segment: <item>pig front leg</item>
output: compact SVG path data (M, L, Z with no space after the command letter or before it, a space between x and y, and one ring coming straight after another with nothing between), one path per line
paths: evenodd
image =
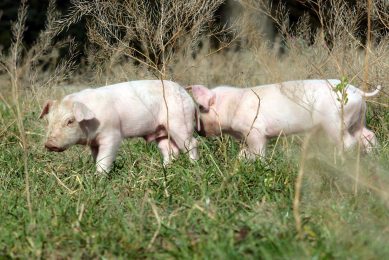
M96 162L96 173L100 174L101 173L108 173L112 165L112 164L116 157L116 154L118 150L120 145L121 139L119 136L108 136L110 137L101 138L99 141L99 145L97 149ZM93 148L92 150L92 157L93 155Z
M266 152L266 150L267 138L256 131L252 130L254 131L250 132L246 139L246 142L247 148L243 148L240 152L238 156L239 158L243 158L249 160L255 160L256 157L259 156L261 160L264 160Z
M92 146L91 144L90 148L94 164L95 163L96 163L98 153L99 149L100 148L96 145L94 145Z
M365 127L362 130L362 132L360 138L364 147L364 151L367 153L369 153L375 150L373 149L378 147L378 142L376 137L374 133L370 130Z
M177 157L179 153L179 150L177 146L171 141L169 142L168 138L164 138L160 140L156 142L158 142L158 146L163 156L163 165L166 166L171 162L171 160Z

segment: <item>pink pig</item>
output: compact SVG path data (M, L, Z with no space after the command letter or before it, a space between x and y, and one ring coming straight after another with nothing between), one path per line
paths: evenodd
M303 132L316 127L322 127L328 135L341 148L343 139L345 149L349 149L360 140L365 151L369 152L378 144L374 133L365 127L365 118L366 104L363 97L372 97L380 92L381 86L371 93L366 93L351 85L347 85L346 91L348 100L344 107L343 123L337 93L332 89L341 81L332 80L311 80L291 81L248 88L237 88L226 86L217 87L211 90L201 85L191 85L193 95L200 108L201 133L207 136L212 136L226 133L246 142L247 148L242 149L239 156L253 159L257 155L263 158L265 154L266 144L269 138L276 137L281 134L285 135Z
M195 104L189 95L179 84L169 81L151 80L140 80L121 83L93 89L87 89L66 96L60 101L48 100L41 111L40 119L48 114L48 123L47 140L44 146L51 151L61 152L74 144L89 145L97 168L97 172L108 172L115 158L122 139L130 137L142 137L149 141L156 141L162 153L165 165L180 152L188 151L190 159L194 160L198 159L197 150L197 142L193 135L194 128ZM165 101L166 100L168 108L168 121ZM167 134L170 133L170 141ZM163 90L165 88L165 99Z

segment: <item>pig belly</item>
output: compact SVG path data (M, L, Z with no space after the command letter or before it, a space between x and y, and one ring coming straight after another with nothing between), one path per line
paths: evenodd
M126 117L120 117L120 123L122 135L126 138L133 137L142 137L154 134L161 129L157 129L162 124L158 118L158 117L150 115L147 111L147 113L138 113L135 115L130 115Z
M147 141L145 142L150 142L155 141L168 136L168 132L167 132L165 127L161 125L159 125L155 130L154 132L144 136L142 137Z
M317 125L311 112L299 110L297 114L296 111L284 111L284 113L272 113L262 117L263 122L262 123L265 127L265 135L269 137L275 137L281 134L285 134L286 135L299 133L310 130Z
M268 89L263 93L262 102L260 109L258 118L259 122L259 127L264 130L266 136L271 137L275 137L281 134L294 134L303 132L311 129L320 123L322 111L319 111L321 100L325 97L318 97L317 93L310 90L306 90L299 96L296 92L297 97L293 97L272 89Z

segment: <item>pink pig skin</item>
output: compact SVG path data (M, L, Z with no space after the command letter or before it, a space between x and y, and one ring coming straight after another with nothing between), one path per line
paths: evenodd
M219 135L223 132L246 141L247 148L242 149L240 156L253 159L258 155L263 158L265 154L265 150L268 139L283 134L287 135L306 131L316 127L322 127L328 135L341 148L343 139L345 149L351 148L356 142L361 141L366 152L369 152L378 144L374 133L365 127L365 118L366 104L363 98L376 95L380 91L381 86L371 93L366 93L351 85L347 85L347 94L348 100L344 108L344 132L341 131L341 114L340 109L341 105L333 88L341 81L332 80L311 80L291 81L275 84L264 85L251 88L237 88L226 86L220 86L211 90L201 85L195 85L191 86L195 101L199 104L201 112L200 116L201 128L200 133L209 136Z
M142 137L149 141L156 141L163 155L164 164L168 164L174 155L177 155L180 151L189 153L190 159L194 160L198 159L197 150L197 140L193 138L195 109L194 102L187 92L178 84L170 81L148 80L139 80L111 85L94 89L87 89L66 96L60 101L47 100L40 117L48 116L48 126L46 148L52 151L62 151L74 144L90 145L93 157L96 162L97 172L108 172L115 158L122 139L132 137ZM167 120L167 114L165 102L163 95L164 88L168 110L169 120ZM170 132L170 142L167 136Z

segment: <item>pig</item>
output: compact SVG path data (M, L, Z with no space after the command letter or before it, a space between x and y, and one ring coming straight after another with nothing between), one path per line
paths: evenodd
M61 100L48 100L41 111L40 118L47 116L48 120L47 138L44 145L50 151L61 152L75 144L88 145L91 150L92 156L96 164L96 173L105 173L109 172L121 142L124 138L137 137L142 137L148 142L156 141L163 156L163 164L167 165L180 152L188 152L190 160L197 160L197 141L193 136L195 120L195 104L189 94L178 84L172 81L150 80L137 80L91 89L87 89L66 96Z
M344 106L342 123L341 102L333 88L342 81L334 79L328 80L309 80L291 81L248 88L238 88L227 86L220 86L213 89L209 89L202 85L195 85L191 86L193 96L200 109L200 135L207 136L215 136L224 133L229 134L238 139L243 140L246 146L240 151L239 156L249 159L259 157L263 159L265 155L267 141L282 134L286 135L295 134L319 127L323 128L333 142L342 149L350 149L360 140L364 151L371 152L377 145L377 140L374 133L365 127L365 118L366 104L363 98L375 96L380 90L382 86L377 86L376 90L370 93L366 93L351 85L347 85L346 90L348 100Z

